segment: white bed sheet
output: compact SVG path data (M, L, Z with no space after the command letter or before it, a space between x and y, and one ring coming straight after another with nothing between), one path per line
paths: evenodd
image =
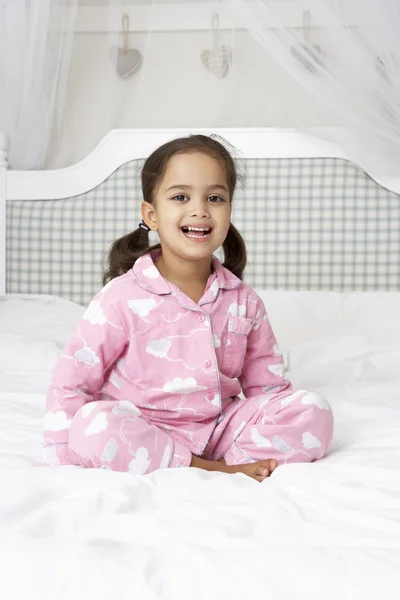
M167 469L143 476L74 467L50 468L41 465L41 433L45 394L58 353L84 309L57 297L11 296L0 298L0 598L39 600L112 600L209 600L225 598L274 600L370 600L380 597L390 600L400 597L400 293L340 294L317 292L262 292L273 327L285 354L290 376L297 387L313 388L325 395L333 407L336 422L335 439L327 457L315 463L280 466L262 485L242 475L231 476L192 469Z

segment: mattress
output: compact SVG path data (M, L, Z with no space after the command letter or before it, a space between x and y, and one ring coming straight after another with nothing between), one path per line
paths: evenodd
M9 600L76 600L92 598L99 600L185 600L233 598L272 600L343 600L398 599L400 584L400 293L260 292L284 355L289 376L297 388L314 389L328 398L335 416L335 436L327 457L314 463L283 465L261 484L241 474L229 475L192 469L165 469L143 476L70 466L52 468L42 465L42 428L46 391L58 355L85 308L55 296L12 295L0 297L0 597Z

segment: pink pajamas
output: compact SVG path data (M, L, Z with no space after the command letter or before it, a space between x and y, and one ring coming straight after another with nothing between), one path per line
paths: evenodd
M228 464L251 462L265 458L276 458L278 463L311 461L323 457L332 439L333 419L329 405L320 395L305 390L295 391L284 375L283 361L262 302L253 290L224 268L217 259L212 260L214 269L200 303L195 303L178 288L161 276L154 264L160 254L154 253L138 260L130 271L112 281L93 299L59 358L48 393L44 430L44 458L49 465L72 464L145 474L159 468L189 466L192 453L212 461L224 457ZM245 399L238 397L242 390Z

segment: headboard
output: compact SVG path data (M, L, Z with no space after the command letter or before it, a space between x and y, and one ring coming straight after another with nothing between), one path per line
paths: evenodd
M140 217L140 169L144 159L159 145L173 138L192 133L216 133L224 138L238 150L238 160L246 175L244 185L238 189L235 196L232 220L246 239L249 260L244 279L256 288L296 290L383 290L400 291L400 196L380 186L354 164L350 163L339 145L295 130L259 129L170 130L115 130L110 132L87 158L72 166L58 170L22 172L7 169L6 139L0 135L0 293L54 294L85 305L101 287L102 260L113 240L137 227Z

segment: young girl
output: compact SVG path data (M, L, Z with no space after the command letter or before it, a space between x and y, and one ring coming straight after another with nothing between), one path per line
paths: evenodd
M237 175L233 159L225 147L211 136L195 135L168 142L151 154L142 170L142 221L135 231L114 242L109 254L109 267L104 277L105 286L93 299L59 358L49 390L44 428L46 462L51 465L76 465L145 474L161 468L190 467L233 473L241 472L259 481L265 480L280 463L313 461L323 456L332 439L333 421L330 405L318 394L304 390L295 391L285 376L282 358L262 301L250 287L242 282L246 253L244 241L230 221ZM157 231L161 244L149 248L149 231ZM212 253L222 245L225 257L223 265Z

